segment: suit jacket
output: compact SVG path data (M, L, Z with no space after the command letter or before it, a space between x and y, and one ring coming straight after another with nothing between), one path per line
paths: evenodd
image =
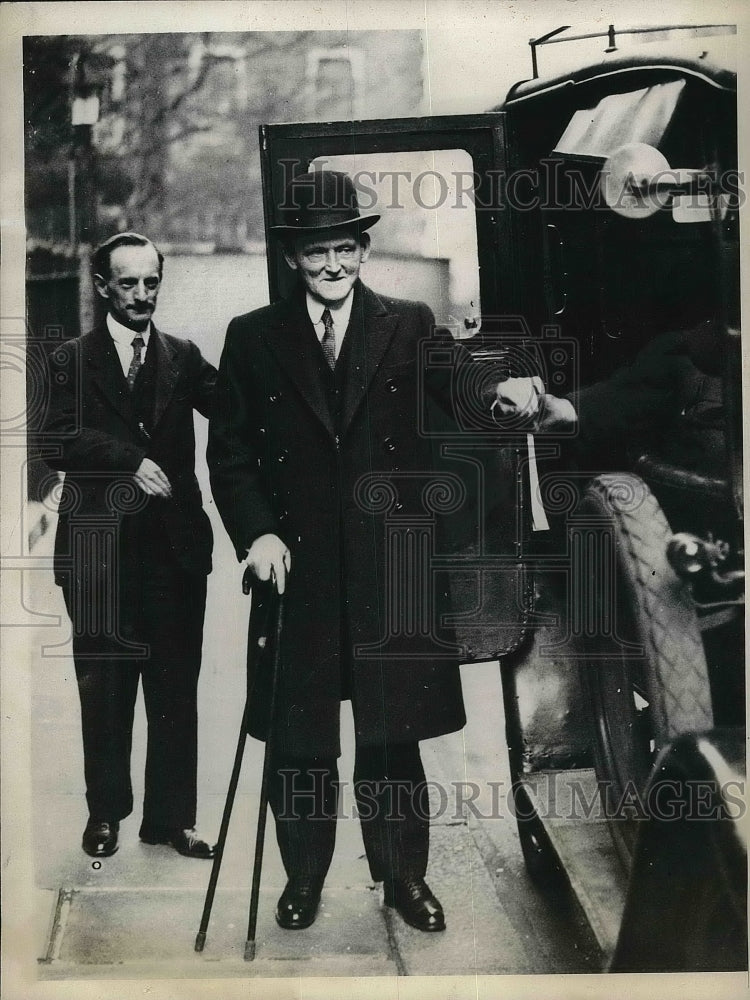
M291 754L339 754L338 727L343 678L352 691L359 744L423 739L460 728L465 722L454 642L440 622L448 596L428 567L420 581L418 564L410 574L400 574L409 516L422 520L405 544L418 546L418 563L430 557L429 523L440 500L428 494L434 478L431 444L418 430L418 409L423 395L418 360L418 342L432 334L435 321L427 305L379 296L357 281L349 328L337 363L334 387L306 309L304 293L234 319L229 326L219 372L215 414L210 423L208 457L214 498L240 560L256 537L272 531L283 539L291 551L292 568L288 579L278 720L281 748ZM250 730L262 739L267 731L268 675L262 668L252 679Z
M66 473L60 498L55 553L55 580L61 585L79 570L79 553L70 545L75 522L85 531L108 526L123 540L127 536L128 544L121 546L124 553L139 535L127 532L134 520L147 514L150 524L165 534L177 562L187 572L204 575L211 571L212 534L194 470L195 447L193 409L209 417L213 402L216 372L192 342L163 334L152 326L156 361L154 415L151 428L140 428L132 407L131 395L106 323L91 332L65 344L52 355L50 403L45 429L46 442L59 445L59 455L46 459L51 466ZM170 479L172 498L147 497L134 483L132 476L146 456L156 462Z

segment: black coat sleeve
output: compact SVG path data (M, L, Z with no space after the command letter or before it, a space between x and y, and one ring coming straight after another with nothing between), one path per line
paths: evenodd
M81 354L79 342L70 341L55 352L50 359L49 407L44 429L47 441L60 445L60 454L44 458L52 468L65 472L120 472L135 473L147 453L145 449L95 427L87 426L83 423L83 394L86 390L81 374Z
M236 319L229 325L219 367L214 406L210 421L207 455L212 493L223 522L241 562L254 539L263 534L279 532L278 524L259 470L259 399L260 387L254 377L249 355L250 349L247 328Z
M431 400L435 403L449 416L454 416L454 401L453 396L455 380L453 365L428 365L421 373L424 386ZM419 340L428 343L430 347L444 348L449 351L456 365L462 356L464 349L447 328L437 326L433 312L424 302L415 303L418 317L417 326L420 331Z
M578 435L574 447L579 456L587 458L618 447L636 447L644 445L673 422L687 401L694 366L680 337L673 334L667 334L657 338L637 355L632 364L619 369L608 378L568 395L578 415Z
M477 400L472 397L462 398L462 393L477 391L477 378L470 367L465 369L464 366L473 366L475 363L464 342L455 338L448 328L437 326L432 311L425 304L420 304L423 327L431 347L441 349L446 358L451 358L450 362L429 367L424 373L424 383L430 398L448 418L454 421L461 419L461 410L468 405L469 412L477 407ZM479 406L486 407L488 411L495 397L495 383L487 387Z

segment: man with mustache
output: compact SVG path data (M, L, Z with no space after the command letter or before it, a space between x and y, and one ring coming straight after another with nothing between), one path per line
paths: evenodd
M91 332L60 347L51 359L51 395L45 439L57 449L49 464L65 473L55 548L55 578L63 592L73 628L73 653L80 697L88 819L82 841L83 851L98 859L117 852L119 824L133 809L130 762L134 708L140 678L149 726L141 839L146 844L167 844L186 857L209 859L215 849L196 834L197 697L207 576L211 569L212 534L194 471L194 409L208 417L213 403L216 372L192 342L162 334L152 323L163 272L163 258L151 241L137 233L120 233L100 245L92 259L94 285L107 307L107 317Z

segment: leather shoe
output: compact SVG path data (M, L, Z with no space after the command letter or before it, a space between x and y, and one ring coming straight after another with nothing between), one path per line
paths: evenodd
M415 879L395 880L390 884L386 881L384 900L386 906L393 907L410 926L422 931L444 931L446 926L442 907L422 878Z
M172 846L181 855L192 858L209 860L215 857L216 847L207 843L198 836L194 828L171 831L152 831L141 829L140 836L141 841L149 845L163 844Z
M85 828L82 839L82 848L90 856L97 858L112 856L118 849L118 842L119 822L95 820L90 818Z
M308 879L299 878L289 880L277 904L276 913L276 920L279 926L285 929L303 929L309 927L316 919L322 888L322 883Z

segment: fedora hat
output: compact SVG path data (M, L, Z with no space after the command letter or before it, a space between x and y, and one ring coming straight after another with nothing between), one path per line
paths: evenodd
M283 203L277 207L277 222L270 230L280 235L302 235L316 231L341 227L352 227L362 231L374 225L381 217L377 214L360 214L356 190L352 179L344 172L328 170L318 170L302 174L292 179L285 190Z

